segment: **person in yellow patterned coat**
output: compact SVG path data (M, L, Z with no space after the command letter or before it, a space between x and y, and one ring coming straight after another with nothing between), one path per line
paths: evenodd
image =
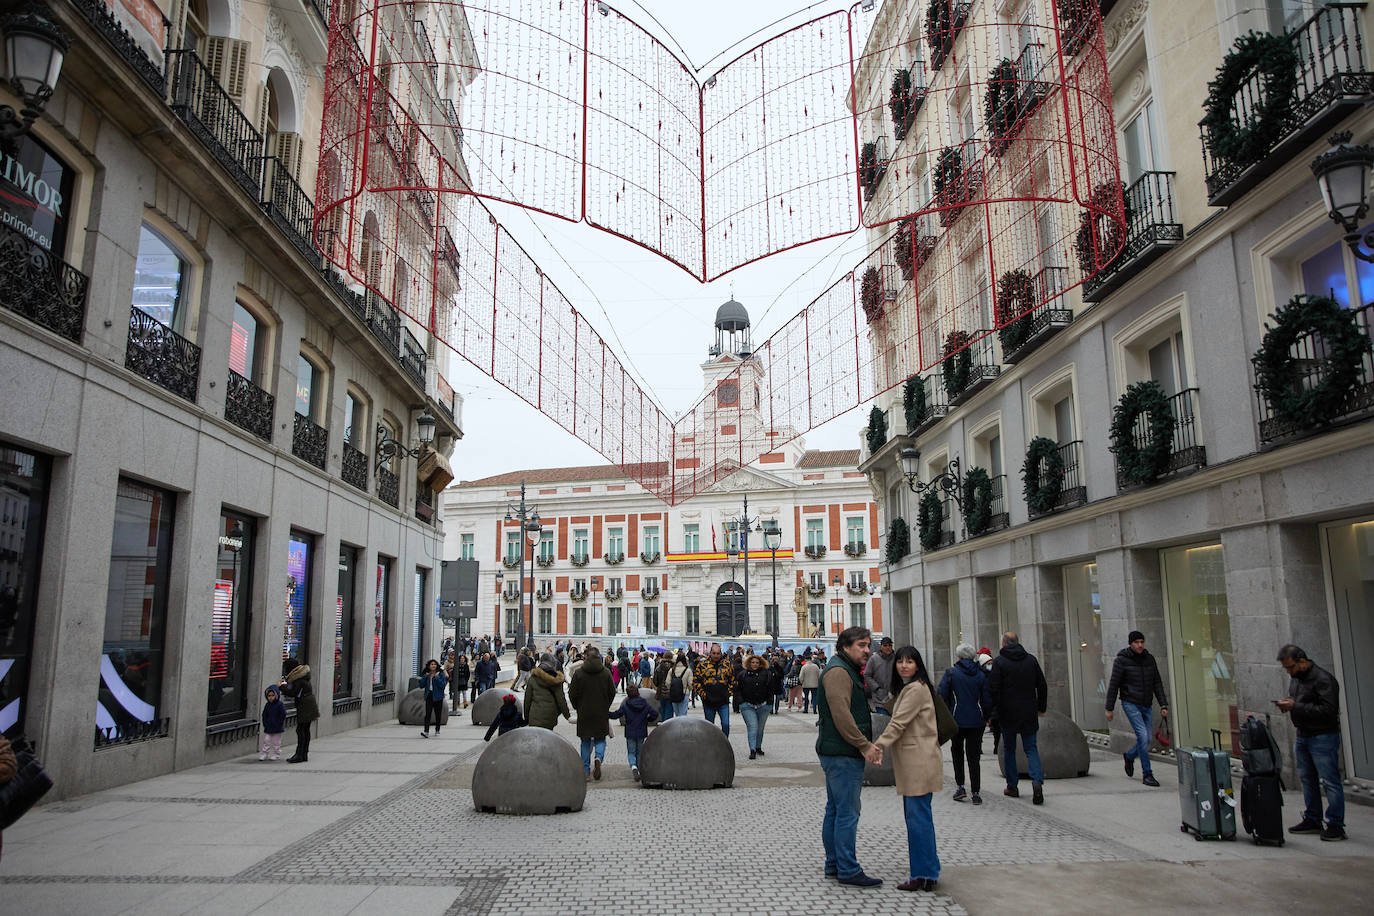
M702 701L704 714L707 721L713 724L719 714L723 733L728 737L730 706L735 687L735 674L731 661L724 658L719 644L713 644L708 655L698 660L692 679L692 690Z

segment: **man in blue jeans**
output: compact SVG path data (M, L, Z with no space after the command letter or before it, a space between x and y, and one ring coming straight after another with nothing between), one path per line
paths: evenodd
M735 677L732 663L724 658L720 644L713 644L707 657L699 659L692 678L693 691L701 698L705 720L713 724L719 716L723 733L729 735L730 707L735 688Z
M1047 683L1037 659L1020 646L1016 632L1006 632L1002 640L1002 647L989 676L988 688L1002 731L1002 750L1006 784L1004 796L1019 798L1016 746L1019 735L1028 763L1028 768L1033 790L1033 805L1043 805L1043 772L1037 746L1038 718L1044 716L1047 708Z
M820 695L817 701L819 730L816 749L825 780L827 798L822 827L822 839L825 852L824 874L844 884L860 887L876 887L882 884L881 879L866 875L856 859L857 826L861 809L860 797L866 761L881 764L882 750L872 743L872 723L862 672L871 652L871 633L865 627L850 627L839 633L835 652L822 673Z
M1119 693L1123 710L1136 738L1135 747L1123 754L1125 771L1128 777L1134 777L1136 759L1140 761L1143 773L1143 785L1158 788L1159 782L1153 777L1149 749L1151 737L1152 703L1157 697L1161 708L1161 719L1168 716L1168 705L1163 683L1156 660L1145 648L1145 637L1141 631L1131 631L1128 638L1128 647L1121 650L1115 659L1106 697L1106 719L1112 722L1114 714L1113 710Z
M1277 659L1290 676L1289 697L1274 702L1280 710L1288 713L1297 733L1295 748L1296 769L1302 786L1305 806L1303 819L1288 830L1292 834L1320 833L1322 841L1338 841L1346 839L1344 827L1344 795L1339 773L1338 757L1340 745L1339 686L1333 675L1313 663L1302 648L1289 644L1280 648ZM1327 793L1326 826L1322 825L1321 792Z

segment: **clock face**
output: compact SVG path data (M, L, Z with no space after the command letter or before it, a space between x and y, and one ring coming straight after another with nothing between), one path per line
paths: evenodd
M739 395L739 389L738 382L734 380L727 380L719 383L717 387L717 405L723 407L729 407L738 405Z

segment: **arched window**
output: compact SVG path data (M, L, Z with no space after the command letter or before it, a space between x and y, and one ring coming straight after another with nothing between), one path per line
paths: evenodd
M159 322L179 333L185 333L187 315L189 311L190 263L162 231L144 223L140 230L138 253L136 257L132 305Z
M258 314L256 310L247 306L241 301L236 301L234 306L230 340L229 369L260 387L265 387L263 381L268 374L269 325Z
M327 398L327 372L304 353L299 353L298 360L295 412L321 426L325 425L325 406Z

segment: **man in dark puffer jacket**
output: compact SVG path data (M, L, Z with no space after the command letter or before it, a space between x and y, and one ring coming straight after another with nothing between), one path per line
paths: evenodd
M1305 807L1303 820L1289 829L1290 834L1320 832L1322 841L1338 841L1346 839L1344 827L1344 794L1339 772L1338 757L1341 743L1339 711L1339 684L1331 673L1316 666L1300 647L1288 643L1280 649L1277 659L1291 678L1288 697L1275 702L1280 710L1288 713L1297 733L1295 745L1295 763L1303 791ZM1324 790L1327 799L1326 828L1321 827L1321 794Z
M1141 762L1144 786L1158 787L1160 783L1152 776L1151 762L1148 754L1151 735L1152 703L1157 698L1161 708L1161 718L1168 717L1168 702L1156 659L1145 648L1145 637L1141 631L1131 631L1128 638L1129 646L1120 651L1115 659L1106 697L1106 717L1110 722L1114 716L1113 710L1119 693L1123 709L1136 737L1136 745L1123 755L1125 771L1128 777L1133 777L1137 757Z

